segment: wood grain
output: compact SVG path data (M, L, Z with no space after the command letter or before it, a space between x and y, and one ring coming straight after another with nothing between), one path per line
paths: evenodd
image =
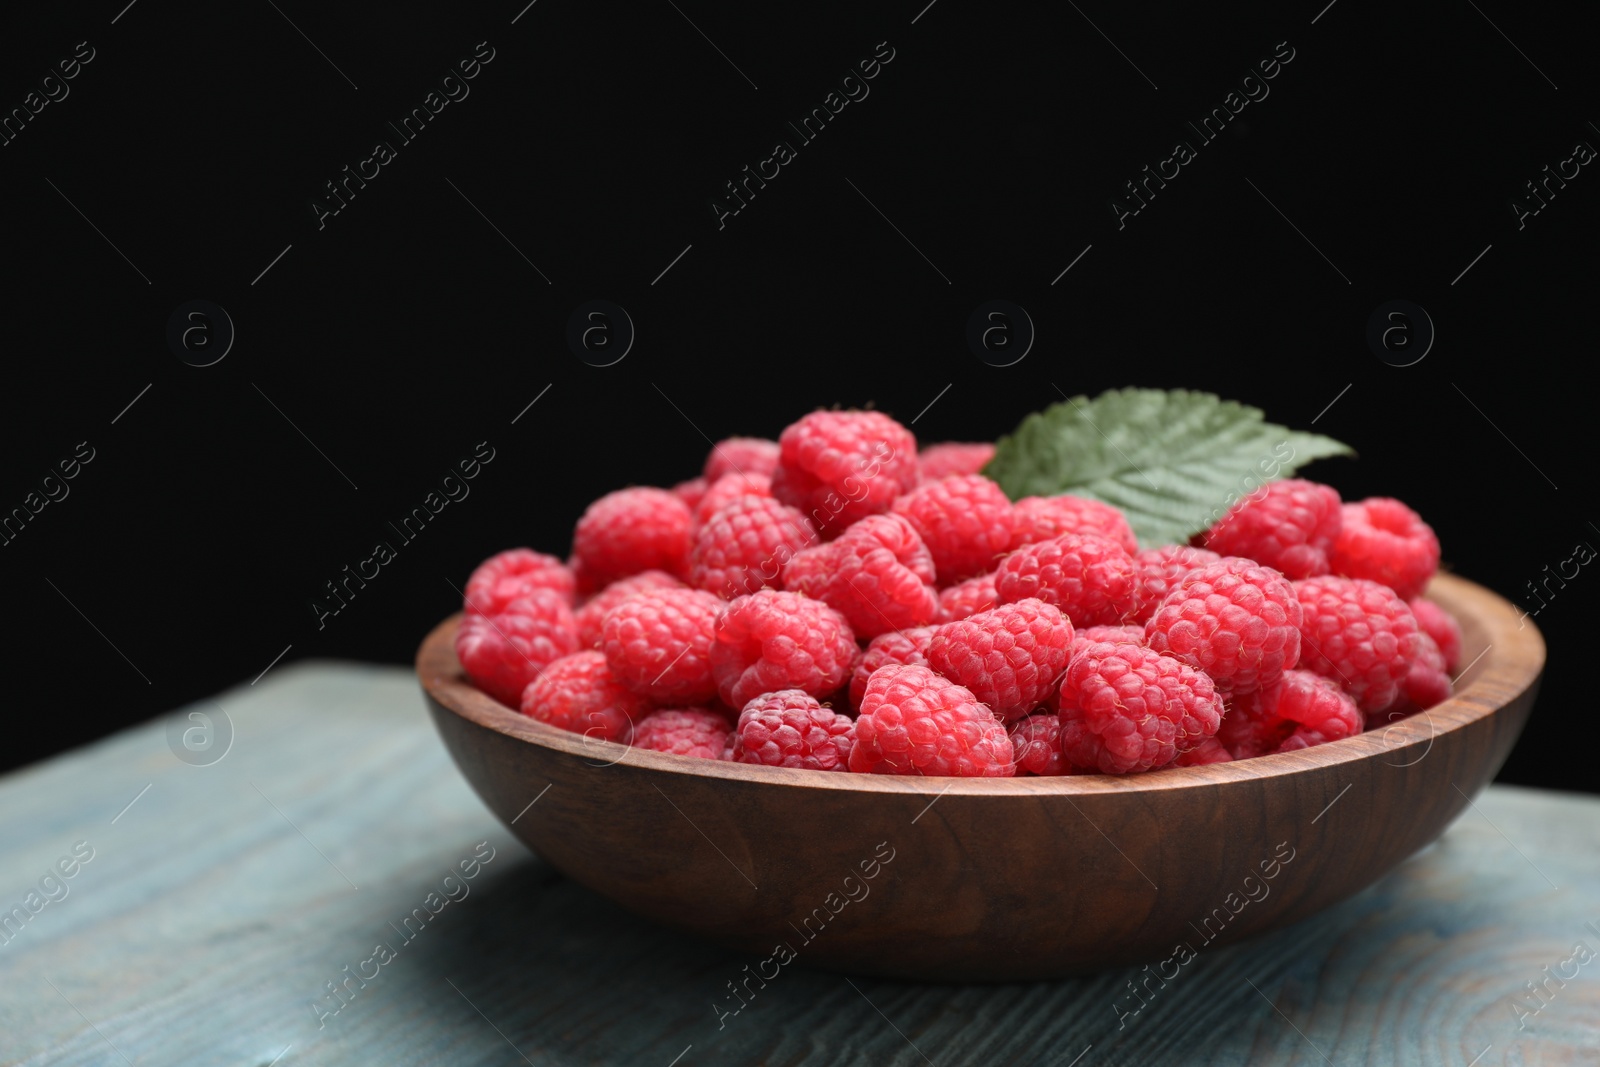
M75 840L91 841L97 855L72 879L70 896L45 908L0 954L0 1064L239 1065L300 1064L523 1064L512 1044L539 1066L573 1064L726 1064L921 1065L1014 1064L1097 1065L1324 1064L1359 1064L1463 1066L1491 1046L1478 1064L1594 1064L1600 1054L1600 982L1591 963L1520 1030L1512 1004L1580 939L1600 950L1586 922L1600 923L1600 799L1491 787L1442 837L1369 890L1302 923L1229 947L1207 947L1118 1030L1136 968L1065 981L1004 985L917 984L845 978L809 968L805 950L735 1014L729 986L761 963L636 917L527 854L469 792L434 734L410 671L313 664L286 668L194 710L226 709L238 731L232 751L215 767L185 767L169 753L161 721L0 779L0 899L14 903ZM322 1030L309 1006L344 967L362 959L481 840L499 849L462 901L450 905ZM559 798L553 788L523 818Z
M1364 888L1439 834L1501 765L1528 714L1545 654L1539 633L1498 596L1458 578L1441 577L1431 595L1462 621L1469 673L1452 701L1383 731L1291 754L1140 776L960 780L829 774L722 763L636 750L554 729L504 708L466 683L453 653L453 620L441 625L419 651L418 671L446 743L469 782L508 825L534 789L550 785L550 797L513 826L523 841L565 873L641 914L765 956L802 938L809 964L856 973L915 979L1015 981L1047 978L1168 959L1183 945L1224 944L1304 918ZM861 867L894 856L865 888ZM872 897L872 906L839 903L851 892Z
M1600 799L1491 787L1441 838L1368 890L1301 923L1230 947L1208 947L1118 1029L1138 968L1061 981L1004 985L921 984L851 979L809 968L805 950L736 1014L729 988L765 957L738 955L634 916L527 854L470 793L439 744L409 671L301 664L217 699L238 727L233 751L215 767L187 767L171 756L159 721L0 780L0 899L15 902L74 840L90 840L97 855L0 955L0 1064L235 1065L300 1064L523 1064L553 1065L612 1064L693 1067L710 1064L926 1065L1030 1064L1076 1066L1324 1064L1422 1065L1507 1064L1594 1064L1600 1056L1600 982L1591 963L1520 1030L1512 1005L1581 939L1600 950L1586 922L1600 923ZM449 906L322 1030L309 1006L343 967L364 958L479 840L499 849L463 901ZM528 815L559 797L553 788Z

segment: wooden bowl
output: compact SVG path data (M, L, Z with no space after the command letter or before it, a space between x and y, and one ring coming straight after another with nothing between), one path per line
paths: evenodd
M1457 577L1439 576L1428 593L1463 626L1465 671L1451 700L1383 730L1293 753L1140 775L989 779L913 778L755 767L644 751L555 729L506 708L467 683L453 650L458 616L440 624L420 646L416 669L438 728L458 767L490 809L525 843L566 875L644 916L764 957L760 971L790 962L862 974L911 979L1007 981L1041 979L1169 959L1294 922L1360 891L1439 835L1501 766L1529 714L1546 655L1539 631L1498 595Z

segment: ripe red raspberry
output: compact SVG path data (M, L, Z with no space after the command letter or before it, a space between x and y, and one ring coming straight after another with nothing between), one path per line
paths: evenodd
M724 715L699 708L657 710L647 715L635 726L632 743L635 748L720 761L731 733L731 725Z
M1216 733L1223 714L1223 702L1208 674L1172 658L1135 645L1104 643L1088 647L1073 660L1060 684L1061 747L1068 764L1110 774L1121 774L1161 767Z
M1097 626L1074 630L1074 636L1068 647L1067 658L1068 665L1080 653L1092 645L1102 643L1145 645L1144 626L1128 625L1124 626ZM1059 685L1055 685L1046 696L1043 706L1052 713L1059 711Z
M1067 654L1073 638L1073 625L1057 608L1033 597L935 627L925 655L929 667L949 680L967 688L1002 721L1023 717L1040 706L1067 666Z
M853 668L848 693L848 700L851 708L858 711L869 678L878 668L889 664L906 665L926 665L926 650L935 628L926 626L907 630L887 632L873 638Z
M469 578L465 588L464 609L469 614L494 615L504 610L510 602L537 589L549 589L561 595L569 605L574 602L575 584L571 570L558 558L523 548L516 548L499 553L481 563Z
M678 497L665 490L641 487L621 490L603 496L590 505L576 525L573 542L578 588L586 593L598 590L616 580L648 569L659 569L680 577L687 573L692 519L688 506Z
M773 497L802 511L811 519L824 539L833 539L858 518L888 510L894 498L916 486L919 476L915 438L903 425L876 411L835 412L814 412L786 428L780 436L780 461L772 476Z
M1007 556L995 574L996 591L1002 604L1035 596L1059 608L1076 626L1117 625L1133 617L1135 605L1135 572L1132 558L1117 542L1095 534L1068 534L1017 549Z
M984 466L992 459L995 452L995 445L991 443L944 442L927 445L921 449L918 459L921 476L924 481L933 480L951 475L980 473Z
M975 473L927 481L894 501L892 511L910 522L929 549L941 587L994 571L1000 558L1010 549L1013 530L1012 504L997 484Z
M1019 719L1010 726L1009 735L1012 743L1018 776L1056 776L1070 774L1071 770L1062 754L1060 745L1061 725L1059 717L1054 714L1035 714Z
M1229 762L1234 758L1227 749L1214 737L1205 740L1194 748L1179 754L1172 765L1181 767L1208 765Z
M1292 580L1329 573L1329 558L1341 528L1341 502L1336 489L1301 479L1286 479L1269 483L1236 504L1203 535L1204 546L1225 556L1245 557L1274 568Z
M1275 752L1296 728L1296 723L1280 717L1261 707L1253 692L1229 699L1216 738L1234 760L1248 759Z
M1123 513L1115 507L1093 499L1064 494L1050 497L1027 497L1016 502L1013 513L1014 529L1011 547L1016 548L1049 540L1066 533L1083 534L1096 534L1117 542L1131 555L1138 551L1137 538Z
M1282 732L1281 724L1286 723L1289 736L1281 739L1276 751L1289 751L1347 737L1362 732L1364 723L1362 714L1353 701L1336 682L1308 670L1286 670L1280 680L1269 687L1238 697L1235 703L1246 708L1246 717L1256 720L1260 726L1257 732L1264 739ZM1292 741L1290 749L1282 747Z
M1295 592L1303 609L1302 634L1302 666L1339 683L1363 711L1378 711L1392 702L1421 650L1421 635L1411 609L1392 589L1371 580L1324 576L1294 582Z
M1367 714L1367 729L1372 729L1379 725L1385 725L1432 707L1448 699L1453 693L1452 679L1445 668L1446 658L1429 635L1423 632L1420 636L1420 650L1405 678L1400 682L1399 691L1394 700L1382 710Z
M607 614L602 625L602 650L613 676L626 687L664 704L697 704L711 699L718 693L709 660L717 623L725 602L713 594L693 589L656 589L626 599Z
M741 763L842 772L848 770L848 760L854 737L854 721L823 706L812 696L800 690L789 689L766 694L752 699L740 714L736 729L729 739L731 747L726 758Z
M1434 602L1417 597L1409 603L1421 631L1433 639L1443 659L1443 671L1453 673L1460 664L1462 633L1456 621Z
M631 739L634 727L652 708L648 699L625 688L612 677L602 654L598 651L586 650L555 660L522 692L520 706L523 714L556 727L592 737L627 743Z
M702 476L676 483L672 488L671 492L686 504L692 513L707 491L709 483Z
M1415 512L1400 501L1388 498L1371 498L1343 506L1341 527L1331 560L1333 572L1346 577L1373 580L1389 587L1406 600L1417 598L1437 569L1440 557L1440 545L1432 528Z
M660 589L678 589L687 588L684 583L663 571L649 570L612 583L582 603L576 613L580 648L595 648L601 640L601 629L606 614L623 601L644 592Z
M1190 571L1207 564L1216 562L1223 557L1207 549L1183 545L1167 545L1137 553L1134 557L1136 590L1136 613L1131 621L1143 624L1153 615L1175 583Z
M1207 672L1219 688L1237 694L1268 686L1301 660L1301 606L1294 587L1275 570L1246 559L1227 557L1181 576L1145 627L1147 644L1157 652L1168 654Z
M788 562L783 574L783 588L823 601L843 614L859 638L870 638L888 632L932 623L939 612L939 599L932 586L935 570L929 552L909 522L897 515L876 515L858 521L834 541L799 552Z
M849 624L840 613L820 601L787 591L764 590L736 599L725 607L711 652L712 670L725 705L741 708L758 695L785 689L799 689L818 697L830 695L844 684L859 652Z
M784 566L797 552L816 542L816 532L810 521L797 510L768 497L742 496L723 506L702 525L695 536L689 575L690 584L729 600L764 588L780 586Z
M950 586L939 592L940 611L937 621L942 622L956 621L981 611L988 610L998 605L998 596L995 589L994 577L991 573Z
M749 495L763 497L771 497L770 477L764 474L748 474L730 473L711 483L693 511L696 529L703 525L722 507L741 496Z
M577 630L575 620L562 595L549 589L536 589L508 604L494 616L471 614L464 616L456 637L456 654L466 672L477 687L508 706L516 706L525 687L551 662L577 650Z
M889 664L874 672L867 685L855 727L855 741L849 756L849 770L860 773L977 777L1009 777L1015 774L1014 753L1005 726L967 689L922 666Z
M729 473L770 476L776 468L779 460L779 446L777 442L762 438L730 437L715 444L707 455L703 473L708 483L713 483Z

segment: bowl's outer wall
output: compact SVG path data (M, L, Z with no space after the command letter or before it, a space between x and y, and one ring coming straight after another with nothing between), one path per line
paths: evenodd
M425 642L417 663L433 717L454 760L491 810L527 845L567 875L638 913L765 957L791 951L809 965L889 977L969 981L1037 980L1174 957L1180 943L1195 951L1299 920L1366 887L1441 833L1504 762L1530 711L1543 663L1543 640L1499 597L1460 579L1439 578L1429 592L1464 625L1464 663L1482 655L1456 698L1387 730L1292 754L1124 779L1095 776L970 781L899 779L740 767L637 751L556 731L502 708L463 682L453 651L454 620L448 620Z

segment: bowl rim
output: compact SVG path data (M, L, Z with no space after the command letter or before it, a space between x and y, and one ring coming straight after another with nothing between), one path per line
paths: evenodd
M1400 768L1420 761L1439 736L1488 718L1538 683L1546 659L1545 644L1536 624L1498 594L1460 577L1440 573L1430 583L1427 596L1459 621L1467 619L1484 632L1485 649L1456 674L1457 691L1446 702L1393 723L1379 732L1365 733L1306 749L1217 764L1162 769L1159 773L1118 776L1098 774L988 778L843 773L749 765L648 751L563 730L522 715L470 685L455 654L454 639L462 614L448 616L425 637L416 654L416 669L422 689L438 706L479 727L568 756L582 758L598 769L623 764L661 773L860 793L907 793L935 796L1086 796L1109 793L1157 793L1169 790L1267 779L1424 748L1422 756L1390 763Z

